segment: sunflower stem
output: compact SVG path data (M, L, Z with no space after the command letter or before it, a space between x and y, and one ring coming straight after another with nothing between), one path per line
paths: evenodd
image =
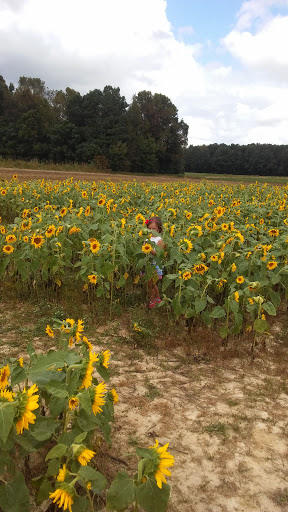
M87 489L87 493L88 499L90 504L91 512L95 512L93 501L91 495L89 491L89 489Z

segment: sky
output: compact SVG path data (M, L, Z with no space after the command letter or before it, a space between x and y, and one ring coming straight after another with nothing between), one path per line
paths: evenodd
M0 73L8 83L13 82L16 86L20 76L41 78L49 89L73 88L83 94L95 89L103 89L107 84L119 88L129 104L133 95L145 90L166 95L177 106L179 119L183 119L189 126L188 144L198 145L215 143L236 144L262 143L288 144L288 0L53 0L0 0Z

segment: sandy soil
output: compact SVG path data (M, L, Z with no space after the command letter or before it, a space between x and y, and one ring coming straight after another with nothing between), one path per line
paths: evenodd
M138 346L133 337L119 323L103 326L89 339L96 349L110 348L113 354L111 365L112 373L111 385L117 389L120 400L115 409L116 420L112 435L113 447L109 452L115 463L103 467L112 476L119 470L135 471L136 458L124 456L128 452L134 453L134 444L144 447L152 445L157 437L160 444L170 443L169 450L175 457L175 464L168 482L171 486L171 498L167 512L282 512L288 509L288 494L287 435L288 431L287 334L287 325L275 323L266 342L266 348L259 345L253 362L246 349L235 358L232 351L228 355L219 343L216 351L206 346L198 354L187 350L187 345L180 338L168 343L165 328L155 343L157 350L149 353ZM14 310L3 300L0 304L0 334L2 341L2 353L8 352L10 356L23 352L26 341L19 341L19 324L24 334L31 328L31 310L29 318L27 306L20 304L18 319L18 334L13 330ZM33 337L36 348L42 350L44 337Z

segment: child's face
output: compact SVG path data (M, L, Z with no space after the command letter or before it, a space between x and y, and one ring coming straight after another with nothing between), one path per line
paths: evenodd
M149 223L148 228L150 230L156 231L159 232L158 225L155 221L153 221Z

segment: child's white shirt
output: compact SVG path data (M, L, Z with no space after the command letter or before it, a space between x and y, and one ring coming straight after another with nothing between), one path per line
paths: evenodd
M161 240L163 239L159 236L151 236L150 238L150 242L151 241L153 242L157 245L160 240Z

